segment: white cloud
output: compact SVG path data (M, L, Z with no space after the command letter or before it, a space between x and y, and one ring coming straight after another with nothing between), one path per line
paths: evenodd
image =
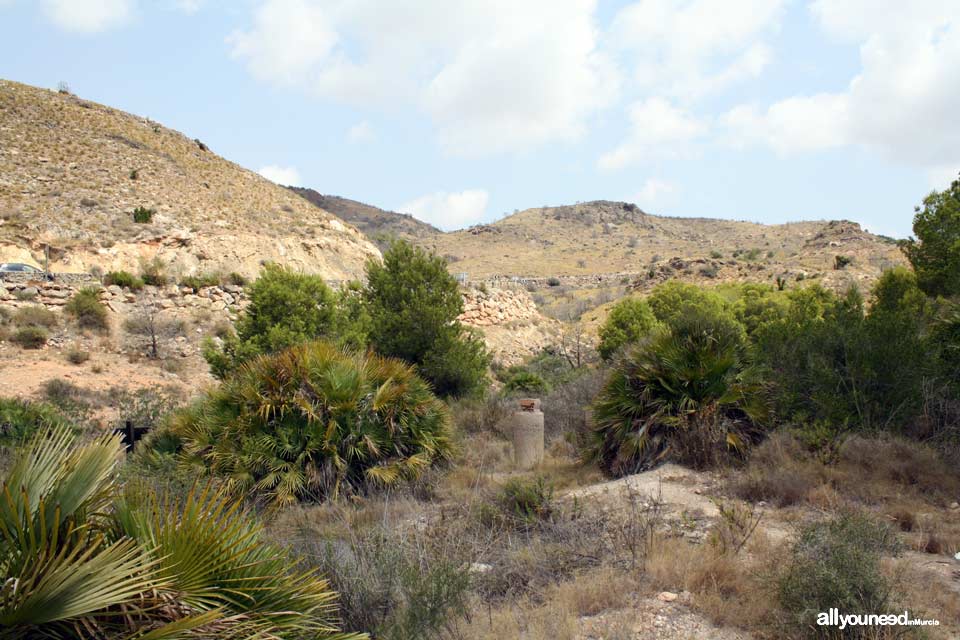
M669 201L677 192L677 188L675 184L655 178L651 178L646 180L641 188L630 200L638 204L642 208L657 205L662 205L665 201Z
M762 142L785 154L850 145L872 148L897 161L927 167L960 164L960 86L956 75L960 64L960 17L955 0L928 0L909 3L869 0L817 0L811 4L811 12L827 36L860 43L861 69L842 92L794 96L760 109L749 104L738 107L724 117L732 136L741 143Z
M288 186L302 186L301 177L298 170L294 167L284 167L276 165L267 165L260 168L258 173L265 178L279 185Z
M254 76L276 83L303 87L320 95L361 105L402 103L415 106L431 117L443 147L452 154L467 155L531 148L551 141L575 139L583 134L590 117L615 99L618 86L616 69L598 49L594 18L595 0L398 0L387 3L376 0L344 0L335 3L316 0L264 0L256 11L250 28L234 32L228 39L234 57L243 61Z
M43 7L46 16L60 28L64 30L82 33L93 33L120 26L127 23L132 17L134 8L134 0L44 0Z
M614 18L611 28L611 42L635 57L635 78L642 88L669 96L692 100L722 90L740 81L759 76L773 58L772 49L764 41L778 30L787 0L640 0L621 9Z
M349 142L356 144L362 144L371 142L375 140L376 135L371 125L366 121L361 121L350 128L347 133L347 138Z
M622 144L601 156L598 162L599 167L606 170L619 169L636 162L653 159L659 157L685 155L691 151L690 142L706 133L708 127L704 121L695 117L685 110L677 107L664 98L657 97L634 103L630 108L631 131Z
M487 191L480 189L471 189L458 192L438 192L417 198L399 207L397 211L411 214L418 219L428 222L444 230L459 229L481 221L485 216L489 195Z

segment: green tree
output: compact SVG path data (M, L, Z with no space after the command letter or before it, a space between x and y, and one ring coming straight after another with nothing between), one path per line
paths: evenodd
M677 280L670 280L655 287L646 300L657 320L668 323L681 316L698 313L716 318L723 317L733 322L733 316L726 301L717 292Z
M490 358L480 336L466 329L457 319L464 309L458 283L449 273L444 259L403 241L396 241L384 255L383 262L371 261L367 264L366 306L370 317L370 343L378 353L413 363L439 394L445 396L466 395L479 389L485 381Z
M754 336L758 357L776 386L775 396L778 415L798 425L818 424L830 433L863 429L901 430L911 425L921 408L923 385L934 372L935 355L925 335L930 313L929 302L919 289L914 275L905 268L886 271L873 290L873 303L868 313L861 294L853 288L840 298L818 287L790 292L788 308L782 317L762 324Z
M336 293L319 276L294 272L276 264L264 265L259 278L247 289L250 303L237 323L236 333L224 336L220 345L208 340L203 347L203 353L214 374L222 379L236 369L239 364L261 354L277 352L291 346L312 340L329 339L344 347L361 350L366 347L369 318L364 310L358 284L353 283Z
M934 191L923 200L923 208L916 207L912 230L916 237L902 242L901 247L915 270L920 287L929 295L955 296L960 294L960 178L954 180L949 188L941 192Z
M651 309L645 300L638 298L627 298L617 303L611 310L606 320L598 332L599 340L598 351L603 360L608 360L625 346L637 342L642 338L646 336L657 326L658 322Z
M248 294L250 303L237 325L237 337L260 353L275 352L304 341L328 336L334 327L336 311L334 293L319 276L297 273L276 264L268 264L263 269L258 279L249 287Z

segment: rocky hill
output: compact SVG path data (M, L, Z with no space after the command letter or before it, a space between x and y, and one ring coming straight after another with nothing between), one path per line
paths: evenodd
M774 281L778 277L794 280L816 275L824 278L827 286L841 286L848 281L871 283L885 268L905 261L894 241L863 231L857 223L846 221L816 221L774 225L704 218L671 218L648 214L628 202L595 201L566 206L528 209L491 224L425 238L422 243L457 262L452 268L468 274L469 279L487 279L501 275L588 281L599 275L652 283L670 276L715 283L727 280Z
M328 211L357 228L383 249L387 247L391 239L398 238L418 242L428 239L442 232L436 228L409 215L385 210L353 200L337 196L321 194L313 189L294 187L288 187L293 191L324 210Z
M360 232L297 195L217 155L203 143L149 120L77 97L7 81L0 81L0 261L21 261L41 265L46 255L53 271L81 271L137 268L138 262L158 258L173 276L219 271L256 275L263 261L276 261L335 280L360 276L367 258L379 252ZM134 222L133 211L140 208L154 212L149 222Z

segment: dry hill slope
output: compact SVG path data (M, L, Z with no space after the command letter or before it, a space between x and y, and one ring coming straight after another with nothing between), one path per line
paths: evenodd
M443 232L436 228L409 215L385 210L350 199L331 195L324 195L310 188L288 187L293 191L319 207L333 214L357 228L383 249L388 245L391 239L399 238L416 242L421 242Z
M94 267L136 269L138 261L159 256L174 276L219 270L255 275L264 260L276 261L335 280L360 276L366 259L379 252L360 232L291 192L216 155L201 143L146 119L68 95L0 79L0 260L38 263L48 247L53 271L86 271ZM157 211L149 224L134 223L131 212L138 207Z
M677 276L692 268L695 276L703 268L706 280L773 280L778 276L793 277L841 271L844 280L873 281L885 267L905 262L895 242L863 231L855 222L803 222L775 225L702 218L669 218L647 214L630 203L599 201L566 206L528 209L493 223L424 239L438 253L457 257L456 270L468 273L471 279L503 275L541 276L583 276L623 272L645 276L652 270L656 280L664 264ZM837 255L851 260L842 270L833 269Z

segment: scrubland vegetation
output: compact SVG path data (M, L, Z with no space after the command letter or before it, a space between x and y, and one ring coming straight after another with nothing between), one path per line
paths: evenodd
M817 286L728 285L707 289L672 281L616 304L601 330L596 351L576 360L549 348L521 366L492 368L482 340L457 321L463 300L442 259L400 242L367 267L367 281L332 290L323 280L269 265L248 288L250 303L234 327L208 339L203 352L218 383L192 399L128 398L121 415L151 431L126 458L116 436L92 433L84 417L94 401L68 385L47 385L46 402L0 401L3 490L0 500L0 623L16 637L213 637L340 638L340 632L380 638L555 638L634 637L652 603L675 601L710 624L764 638L954 637L960 629L960 598L944 576L936 589L922 587L936 578L911 558L922 553L947 563L960 548L960 313L959 308L960 180L947 192L930 196L914 221L917 238L903 246L914 267L888 270L871 291L835 294ZM543 401L548 445L544 462L530 473L513 470L503 420L520 396ZM902 613L940 620L940 628L818 628L815 616L833 607L846 614ZM635 488L633 474L661 467L682 475L697 491L659 484L653 493ZM69 314L78 323L96 331L100 311L80 292ZM3 323L42 330L50 320L26 306ZM109 277L130 287L134 277L117 272Z

